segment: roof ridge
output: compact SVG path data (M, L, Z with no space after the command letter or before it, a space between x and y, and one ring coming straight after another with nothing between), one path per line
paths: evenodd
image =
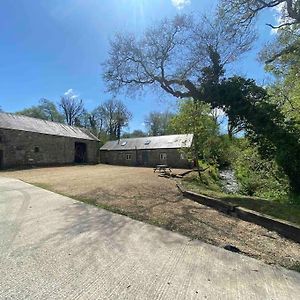
M10 115L12 116L21 117L25 118L32 119L40 121L48 122L57 124L66 126L74 128L83 129L80 127L71 125L63 123L57 121L47 120L39 118L27 116L22 114L10 113L4 112L0 112L0 114Z
M94 140L99 141L99 139L90 132L87 128L83 128L75 126L68 125L63 123L47 120L10 113L0 112L0 128L8 129L25 131L51 135L56 136L60 136L69 137L88 140Z
M158 138L165 137L178 136L189 135L194 133L184 133L182 134L175 134L167 135L151 136L139 137L125 138L121 138L118 140L125 140L136 139L151 138ZM119 141L117 140L110 140L112 141L108 141L110 142Z
M117 140L109 141L104 144L101 148L103 150L122 150L143 149L154 149L158 148L162 149L181 148L191 147L193 139L193 134L173 134L175 135L155 136L149 137L129 138ZM150 143L145 143L148 139Z

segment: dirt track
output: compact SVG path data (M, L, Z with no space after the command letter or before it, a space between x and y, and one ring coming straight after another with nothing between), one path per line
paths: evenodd
M1 172L0 176L17 178L84 201L94 202L109 209L123 213L137 219L164 227L170 230L177 231L189 236L221 247L227 244L231 244L237 247L246 254L253 257L259 258L268 263L275 264L280 264L287 267L292 267L300 264L300 245L284 238L264 228L226 215L182 197L175 185L175 181L159 177L152 169L144 168L136 168L102 165L94 166L77 166L35 169L19 171Z

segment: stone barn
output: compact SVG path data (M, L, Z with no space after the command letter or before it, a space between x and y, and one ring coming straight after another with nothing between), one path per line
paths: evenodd
M24 116L5 113L0 113L0 168L7 168L33 166L66 164L77 163L97 163L99 156L99 147L98 149L99 140L89 132L84 129L63 124L34 118Z
M158 136L135 138L123 139L115 141L110 141L108 142L100 148L100 159L101 163L109 164L133 166L142 166L153 167L159 164L164 164L174 168L187 168L191 166L191 162L186 157L184 149L186 150L192 146L193 138L193 134L181 134L179 135L172 135Z

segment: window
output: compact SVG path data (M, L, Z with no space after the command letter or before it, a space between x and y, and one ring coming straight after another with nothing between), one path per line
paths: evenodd
M39 153L40 149L37 145L35 148L34 146L34 153Z
M125 142L122 142L121 146L125 146L127 144L126 140Z
M151 142L151 140L146 140L144 144L147 145L149 145Z
M131 160L132 158L132 154L126 154L126 160Z
M166 160L167 158L167 154L165 153L160 153L160 160Z
M183 160L185 159L185 154L184 153L180 153L180 159Z

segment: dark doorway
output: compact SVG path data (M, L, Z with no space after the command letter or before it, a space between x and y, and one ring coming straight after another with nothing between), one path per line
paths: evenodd
M142 164L144 165L148 165L149 158L148 153L147 151L143 151L142 154Z
M136 161L136 166L140 166L141 164L139 156L139 153L136 147L135 147Z
M86 163L87 161L87 152L86 148L87 148L85 143L83 143L75 142L75 163Z
M4 168L4 154L3 150L0 150L0 169Z

